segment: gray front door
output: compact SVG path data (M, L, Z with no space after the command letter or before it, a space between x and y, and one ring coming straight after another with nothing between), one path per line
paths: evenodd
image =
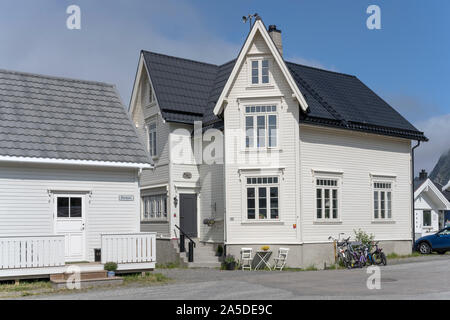
M188 236L193 237L197 237L197 194L180 194L180 227Z

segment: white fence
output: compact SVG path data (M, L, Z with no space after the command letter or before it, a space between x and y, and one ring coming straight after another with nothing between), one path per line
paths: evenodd
M5 269L33 268L46 267L55 267L64 265L65 249L65 242L64 235L52 235L48 236L22 236L0 237L0 270Z
M101 235L101 261L103 264L107 262L115 262L119 264L154 262L156 261L156 233L115 233L113 234L109 233Z

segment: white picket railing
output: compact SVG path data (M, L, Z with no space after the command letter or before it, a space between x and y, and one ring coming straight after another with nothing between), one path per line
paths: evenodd
M101 261L103 264L107 262L115 262L119 264L133 263L156 262L156 233L109 233L101 235Z
M47 236L20 236L0 237L0 270L5 269L35 268L42 267L50 267L63 266L65 263L65 242L64 235L51 235Z

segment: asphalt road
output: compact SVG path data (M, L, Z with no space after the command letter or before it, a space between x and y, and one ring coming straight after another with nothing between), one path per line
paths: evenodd
M368 289L367 282L369 275L367 269L312 271L282 272L252 271L224 271L205 269L166 269L154 271L166 275L175 280L174 283L158 286L142 286L138 285L121 287L99 288L83 292L73 292L63 294L29 297L33 299L164 299L197 299L201 300L244 299L259 299L263 300L288 299L450 299L450 256L446 255L439 259L428 260L420 259L406 263L397 264L380 267L380 289Z

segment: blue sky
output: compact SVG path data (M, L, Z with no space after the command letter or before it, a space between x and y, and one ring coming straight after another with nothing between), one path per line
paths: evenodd
M292 61L356 75L429 137L430 141L417 150L417 168L432 169L441 153L450 147L450 52L449 23L450 1L442 0L421 1L415 0L383 1L379 0L265 1L209 1L201 0L183 1L167 0L163 1L135 0L131 1L67 0L16 1L2 1L0 9L0 68L116 83L125 104L128 104L139 54L139 50L143 49L215 63L222 63L236 56L248 32L248 26L241 22L241 15L257 12L266 24L275 24L282 30L285 59ZM81 30L67 30L66 25L66 7L74 3L81 7ZM366 29L367 7L376 3L381 9L381 30Z

